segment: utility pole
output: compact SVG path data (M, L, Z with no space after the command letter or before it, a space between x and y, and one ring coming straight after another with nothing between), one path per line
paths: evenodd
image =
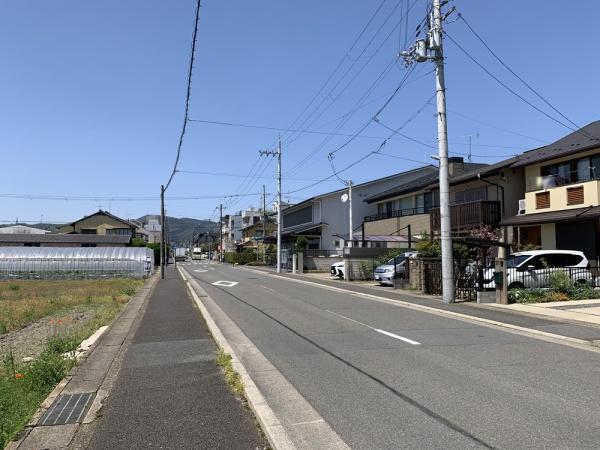
M219 263L223 262L223 235L222 231L223 227L223 206L224 205L220 204L220 214L219 231L220 235L219 252Z
M282 150L281 149L281 140L279 136L277 150L273 151L258 151L262 155L267 155L276 156L278 161L277 166L278 193L277 196L278 200L277 201L277 273L281 273L281 239L282 217L282 200L281 161Z
M165 243L165 236L164 203L164 185L161 185L161 191L160 195L161 203L161 228L160 251L160 269L161 279L164 279L164 265Z
M267 263L266 262L266 247L265 243L266 233L266 193L265 186L263 183L263 215L262 226L263 248L263 264Z
M441 12L441 0L432 0L433 7L431 28L429 30L427 39L418 39L410 50L399 54L405 58L406 63L431 61L435 62L437 109L439 176L440 206L440 233L442 260L442 287L444 303L454 303L454 273L451 234L451 218L450 214L447 125L445 90L443 47L442 43L443 33L442 27L443 21L453 10L452 8L443 18Z
M348 199L349 205L349 247L353 247L353 221L352 200L352 180L348 180L348 189L349 201Z

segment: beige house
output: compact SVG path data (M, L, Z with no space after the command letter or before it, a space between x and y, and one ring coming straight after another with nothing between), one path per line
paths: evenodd
M58 233L75 234L119 235L132 237L136 237L136 224L113 215L107 211L99 210L99 211L69 224L63 226L58 229Z
M501 224L512 227L513 242L518 246L530 245L548 249L567 249L583 251L589 259L596 260L600 255L600 121L596 121L546 146L525 152L512 167L524 169L526 183L519 213L504 220Z
M456 236L466 235L472 228L484 225L497 226L502 218L517 213L519 200L524 188L523 169L512 169L511 165L519 158L511 158L491 165L470 163L465 163L462 158L454 157L449 159L451 211L452 234ZM438 175L436 171L412 182L403 184L365 199L367 203L377 203L378 214L364 218L364 234L369 235L389 235L406 236L410 233L413 239L425 233L438 232L440 227Z

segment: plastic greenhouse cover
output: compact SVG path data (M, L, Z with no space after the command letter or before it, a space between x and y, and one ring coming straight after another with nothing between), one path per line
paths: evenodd
M41 259L54 260L87 260L91 259L98 260L121 260L145 262L148 257L153 257L153 251L145 247L0 247L0 260L37 260Z

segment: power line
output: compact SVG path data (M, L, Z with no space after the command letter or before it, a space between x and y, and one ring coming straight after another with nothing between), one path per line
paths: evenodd
M550 115L526 99L511 88L494 75L484 66L478 61L466 50L455 40L446 32L443 33L454 43L454 45L458 48L474 63L488 75L492 78L503 87L515 96L535 110L542 114L551 120L570 130L574 132L580 132L581 134L585 134L578 129L566 124L558 119Z
M152 196L128 197L85 196L55 195L27 194L0 194L0 198L31 200L75 201L100 201L123 202L153 201L159 200L159 197ZM258 195L257 193L246 193L242 194L227 194L196 196L180 196L166 197L167 200L195 200L219 198L229 198L234 197Z
M194 174L198 175L217 176L230 177L241 178L245 178L249 175L227 173L217 172L201 171L185 170L178 170L179 173ZM285 178L286 180L293 181L316 181L316 179L306 178ZM252 178L259 179L275 180L278 178L274 177L259 176L255 176Z
M192 78L195 54L195 50L198 30L199 15L201 4L201 0L197 0L195 15L195 21L194 30L192 38L191 52L189 62L187 81L187 90L186 94L184 118L182 129L180 135L174 166L168 181L165 186L164 190L168 189L176 173L184 138L186 131L188 120L189 108L191 93Z
M559 110L544 97L528 83L507 65L490 47L483 39L473 28L460 12L458 16L472 33L484 46L496 60L529 89L533 93L549 107L572 125L578 129L582 128L574 122ZM590 137L595 138L595 137L583 130L582 133L586 134Z

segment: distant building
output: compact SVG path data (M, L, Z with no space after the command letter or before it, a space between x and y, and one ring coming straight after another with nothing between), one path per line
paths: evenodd
M17 224L10 226L0 227L0 234L46 234L50 233L50 231L38 228L22 225Z
M117 217L106 211L100 210L98 212L91 214L69 224L62 226L58 229L58 233L73 234L85 234L108 235L117 235L135 237L138 225L130 221Z

